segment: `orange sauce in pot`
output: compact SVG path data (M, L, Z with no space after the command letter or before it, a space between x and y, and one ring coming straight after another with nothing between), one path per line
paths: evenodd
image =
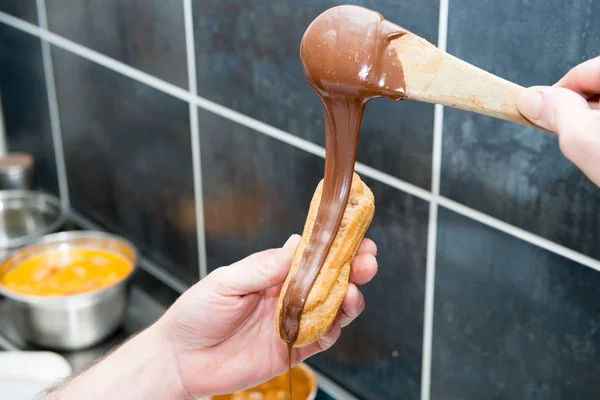
M107 287L125 278L131 271L133 267L132 262L122 255L109 250L93 248L70 248L64 251L56 250L44 252L28 258L22 261L14 268L6 273L2 279L1 284L8 290L25 295L44 296L55 296L76 294Z
M288 389L289 375L289 370L279 375L264 383L249 389L229 394L212 396L210 400L290 400ZM306 370L299 365L291 368L292 380L292 400L307 400L316 389L316 381L313 376L309 375Z

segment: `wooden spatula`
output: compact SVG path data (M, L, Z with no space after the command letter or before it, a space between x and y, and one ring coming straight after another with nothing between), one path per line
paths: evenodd
M406 86L406 92L408 99L443 105L490 116L528 126L532 126L543 129L531 123L518 112L517 105L517 99L524 88L516 84L485 71L442 51L424 39L412 33L408 33L391 42L395 48L403 67Z

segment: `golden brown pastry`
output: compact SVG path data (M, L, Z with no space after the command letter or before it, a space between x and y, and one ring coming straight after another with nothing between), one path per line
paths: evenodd
M301 316L299 334L293 347L302 347L315 342L328 331L336 316L345 296L348 287L351 265L355 257L359 246L373 218L375 209L373 193L355 172L354 174L349 197L340 226L324 263L308 297ZM275 321L276 330L279 336L279 316L284 296L292 273L298 265L311 234L320 202L323 186L323 179L317 187L311 202L301 241L295 253L290 271L280 294Z

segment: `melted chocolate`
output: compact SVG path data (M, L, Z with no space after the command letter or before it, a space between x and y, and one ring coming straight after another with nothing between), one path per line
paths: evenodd
M345 5L332 8L319 15L306 30L301 43L300 56L306 79L319 96L323 105L326 124L326 156L323 192L311 236L298 266L291 277L284 297L279 320L280 335L287 344L290 351L298 336L300 319L305 303L330 249L340 225L350 193L360 125L365 104L372 98L383 97L398 100L405 98L405 84L401 64L390 41L405 34L406 30L384 19L382 15L362 7Z
M288 345L288 384L289 396L290 400L292 400L292 353L293 347L292 345Z

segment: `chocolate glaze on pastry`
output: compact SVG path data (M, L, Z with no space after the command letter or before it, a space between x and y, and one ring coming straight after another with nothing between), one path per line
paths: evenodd
M299 324L298 335L294 343L294 347L302 347L314 342L327 332L334 320L346 294L351 270L351 265L360 244L373 218L375 207L373 194L367 185L354 173L348 202L343 212L341 223L330 248L325 261L316 279L305 303ZM322 179L313 195L301 240L293 259L290 272L281 292L286 292L289 286L290 278L299 266L305 250L309 244L312 231L316 222L317 214L324 187L324 182ZM277 312L279 316L282 311L283 298L280 296ZM276 324L276 328L279 333L279 328Z
M347 206L353 180L355 158L361 120L365 104L372 98L383 97L398 100L405 98L405 84L400 63L390 41L405 34L406 30L384 19L382 15L362 7L345 5L332 8L319 15L306 30L301 43L300 56L306 79L322 101L326 124L326 157L325 174L314 223L303 239L307 241L297 254L297 266L291 270L281 295L277 315L279 336L288 344L289 349L314 342L324 333L322 328L316 330L317 335L301 335L304 340L298 341L304 307L325 263L338 233ZM347 260L333 261L331 265L345 264Z

